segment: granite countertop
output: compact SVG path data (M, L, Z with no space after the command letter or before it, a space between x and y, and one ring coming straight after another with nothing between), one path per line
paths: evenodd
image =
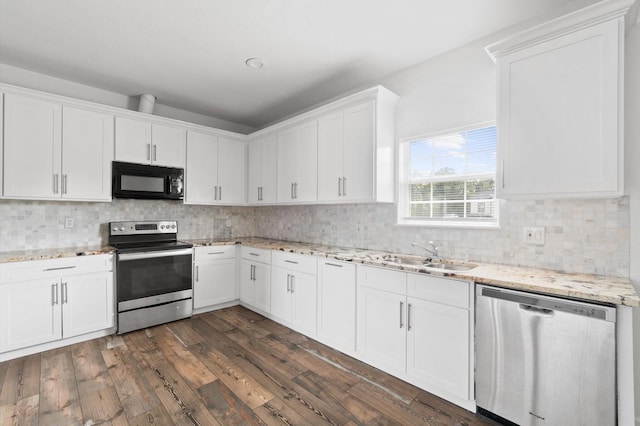
M42 249L23 251L18 251L0 252L0 264L5 263L25 261L36 260L52 259L70 257L96 255L113 253L114 249L109 246L87 246L85 247L55 248L53 249Z
M232 239L200 240L190 241L195 246L231 244L242 244L254 247L353 262L374 266L380 266L410 272L416 272L469 280L484 284L551 295L629 306L640 306L640 298L628 278L564 272L527 267L491 264L472 262L476 267L467 271L438 271L418 265L396 263L393 258L399 254L387 252L275 240L260 238L236 238Z
M564 272L533 268L472 262L476 267L467 271L445 271L404 263L398 263L394 258L402 254L379 251L259 238L245 237L241 238L225 238L185 240L197 247L205 246L242 244L254 247L352 262L395 269L410 272L422 273L474 281L479 283L526 291L574 298L584 300L631 306L640 306L640 298L628 278L593 275L589 274ZM0 263L103 254L113 253L114 249L108 246L94 246L7 252L0 252ZM406 256L418 259L422 259L418 256Z

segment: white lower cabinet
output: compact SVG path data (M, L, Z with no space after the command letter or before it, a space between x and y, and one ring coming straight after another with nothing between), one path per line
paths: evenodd
M264 313L270 313L271 309L271 252L267 250L243 246L242 245L241 250L240 291L240 299L243 304L256 309Z
M8 352L110 328L114 327L114 294L112 260L112 255L96 255L80 259L75 258L9 263L0 265L0 352Z
M356 265L352 263L326 259L319 259L318 264L318 340L336 349L348 354L354 354L356 347Z
M316 335L317 317L317 306L316 259L312 257L274 251L272 255L271 280L271 315L285 324L300 332L312 337Z
M358 266L358 355L364 361L441 397L468 409L473 409L473 284L469 282L420 274L407 273L365 266Z
M236 256L236 245L223 245L221 246L212 246L196 247L194 250L194 271L193 294L193 305L194 309L201 309L233 301L237 299L236 293L236 271L237 267Z

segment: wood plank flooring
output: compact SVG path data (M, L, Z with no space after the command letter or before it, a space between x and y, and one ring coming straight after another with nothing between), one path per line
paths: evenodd
M111 336L0 363L0 425L269 425L495 425L492 421L464 410L239 306L195 316L189 319L117 336Z

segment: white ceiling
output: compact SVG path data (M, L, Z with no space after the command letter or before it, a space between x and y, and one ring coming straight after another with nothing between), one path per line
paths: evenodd
M564 0L60 0L0 0L0 62L14 66L131 96L147 93L157 95L158 103L254 127L261 127L352 89L375 83L385 76L502 29L553 11L569 2ZM250 69L243 63L250 57L264 58L265 66L259 70Z

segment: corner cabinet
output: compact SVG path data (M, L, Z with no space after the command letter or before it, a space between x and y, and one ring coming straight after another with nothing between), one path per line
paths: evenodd
M8 263L0 265L0 353L22 349L32 346L75 337L114 327L114 311L113 256L104 254L79 258L69 258Z
M276 204L276 198L278 138L276 134L272 134L255 140L249 143L248 192L248 200L249 204Z
M236 245L219 245L213 246L194 247L193 309L199 312L218 308L223 304L231 302L237 299L236 280L237 274Z
M3 195L7 198L96 201L111 201L111 162L113 158L113 116L97 112L69 107L45 99L6 93L4 105L4 190Z
M187 131L187 158L185 190L185 204L199 204L242 205L246 203L246 142L219 137L214 134L203 133L194 131Z
M623 194L623 97L624 15L633 1L606 1L525 31L486 48L497 64L497 92L498 100L497 193L499 198L554 198L619 196Z

